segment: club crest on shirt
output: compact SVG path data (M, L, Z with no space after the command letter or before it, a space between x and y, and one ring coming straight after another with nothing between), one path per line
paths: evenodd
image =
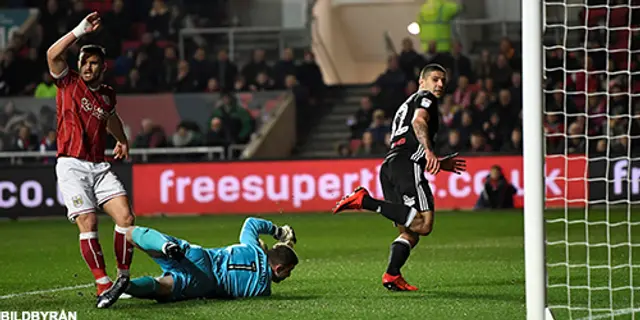
M81 106L84 111L92 113L91 114L91 115L101 120L106 120L109 116L108 112L107 112L102 108L93 104L87 97L83 97L81 100ZM107 96L103 96L103 98L108 100Z
M77 196L72 197L72 199L71 199L74 206L77 208L81 207L83 205L83 201L81 196L77 195Z

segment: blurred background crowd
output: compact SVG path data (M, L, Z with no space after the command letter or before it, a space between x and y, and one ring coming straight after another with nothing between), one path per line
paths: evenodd
M56 89L46 68L45 53L48 46L71 29L91 11L98 10L103 15L104 27L102 31L77 43L68 54L69 65L75 68L77 50L85 43L99 43L106 47L108 56L106 82L116 88L119 94L182 93L207 92L223 94L224 98L211 110L210 127L200 128L189 122L180 123L174 133L165 132L150 119L143 120L142 129L133 139L135 147L196 146L214 146L248 142L255 129L255 118L236 101L232 92L257 92L271 90L291 90L295 96L300 127L304 127L312 116L309 110L319 109L326 91L321 71L310 49L301 52L288 48L283 49L279 58L269 59L264 49L256 49L246 61L231 58L227 49L206 45L196 36L188 39L184 59L180 59L177 45L179 29L187 27L226 27L234 24L226 9L229 0L183 1L148 0L125 1L49 0L44 1L4 0L11 6L37 7L40 11L36 33L27 37L17 33L0 56L0 96L32 96L38 98L55 98ZM359 109L346 121L351 138L338 144L338 156L384 155L388 147L391 121L396 108L417 88L417 74L428 63L441 63L449 71L446 95L439 103L441 128L437 137L438 153L467 152L497 152L520 153L522 149L522 60L519 46L506 37L497 46L467 57L460 42L452 41L446 45L429 40L416 49L411 38L402 40L401 51L389 57L387 68L370 86L368 95L362 97ZM568 31L579 32L583 41L581 50L567 50L561 46L549 45L546 51L545 89L546 109L544 129L547 134L547 153L624 153L639 149L640 139L631 139L640 134L640 110L639 99L640 35L637 28L622 28L640 25L638 10L628 6L630 0L610 0L613 9L597 7L603 0L592 0L577 18L587 27ZM20 113L10 102L0 109L0 150L55 150L55 133L50 125L55 116L54 106L45 106L38 115Z

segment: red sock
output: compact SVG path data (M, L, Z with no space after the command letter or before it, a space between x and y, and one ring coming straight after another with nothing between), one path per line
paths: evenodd
M118 275L129 276L129 271L132 260L133 252L133 245L129 243L126 239L126 233L129 228L120 227L116 225L114 235L114 246L116 258L117 259Z
M85 232L79 234L81 254L87 265L93 274L97 283L105 284L109 282L109 279L106 272L103 254L98 238L98 232Z

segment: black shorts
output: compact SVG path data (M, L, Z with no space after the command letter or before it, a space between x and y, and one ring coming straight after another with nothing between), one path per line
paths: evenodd
M428 182L424 174L424 167L417 163L401 155L387 158L382 165L380 173L380 180L385 200L394 203L400 203L414 208L419 212L434 211L434 199Z

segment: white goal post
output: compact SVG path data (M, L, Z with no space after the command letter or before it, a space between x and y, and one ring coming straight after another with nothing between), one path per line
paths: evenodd
M542 48L542 3L538 0L522 0L522 48L523 70L522 74L523 102L522 118L527 120L523 122L523 143L527 147L523 148L524 176L524 229L526 310L527 320L545 320L546 295L545 280L545 243L544 220L544 163L542 105L542 85L543 81Z
M523 95L524 227L526 310L527 320L592 319L640 319L640 20L640 0L522 0L522 81ZM545 174L551 167L558 172L562 191L560 196L545 189Z

